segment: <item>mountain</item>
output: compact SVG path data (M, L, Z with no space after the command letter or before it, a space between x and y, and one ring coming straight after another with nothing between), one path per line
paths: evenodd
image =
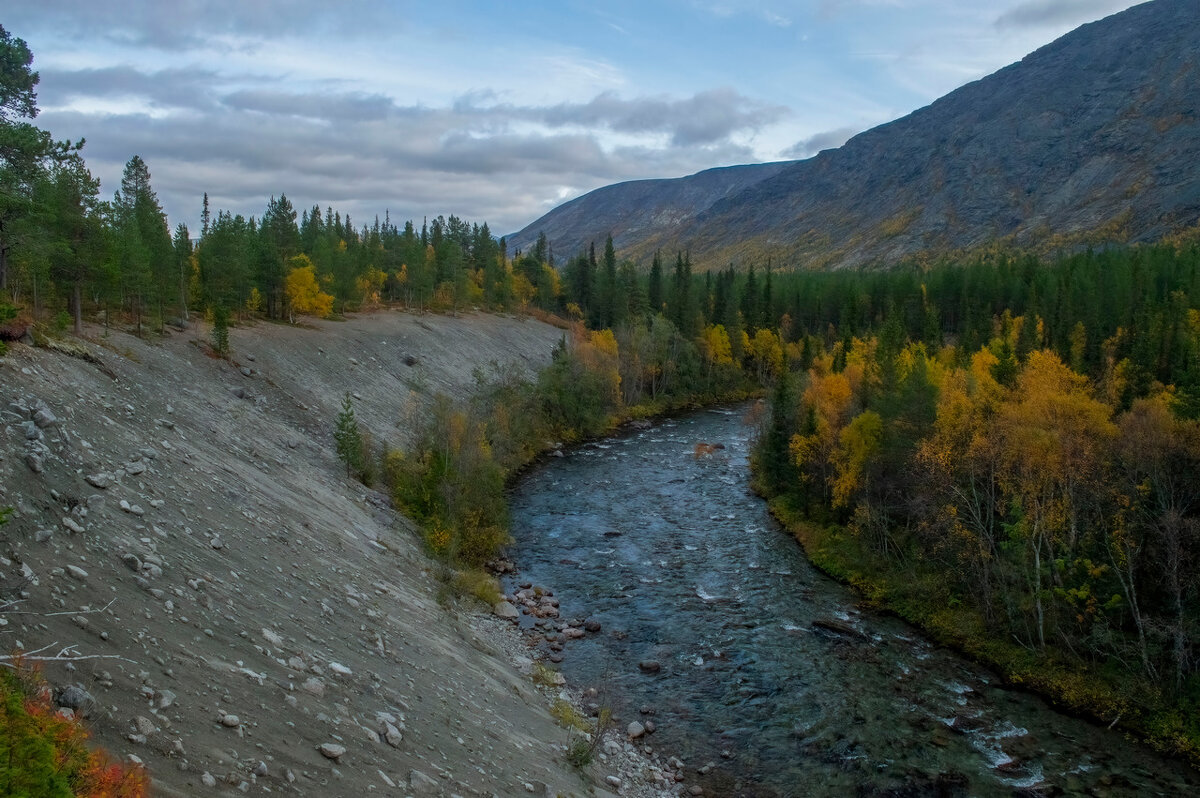
M776 162L709 169L684 178L629 181L600 188L561 205L521 231L507 238L510 251L529 249L544 230L556 252L569 257L595 242L600 249L609 233L613 236L615 246L622 249L680 226L691 220L698 212L778 174L793 162Z
M996 73L962 87L910 115L855 136L843 146L802 161L712 170L685 178L620 184L599 189L558 207L509 238L510 248L526 246L543 230L559 254L573 253L588 241L602 242L610 232L621 255L643 259L656 250L689 249L698 269L772 259L779 265L833 268L887 264L906 257L970 250L1001 240L1033 250L1156 239L1200 221L1200 129L1196 115L1200 88L1200 4L1194 0L1155 0L1079 28Z

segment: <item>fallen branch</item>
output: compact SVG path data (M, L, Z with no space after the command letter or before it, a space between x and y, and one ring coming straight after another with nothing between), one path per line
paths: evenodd
M15 667L12 662L50 662L63 661L70 662L82 660L105 659L116 659L138 665L137 661L113 654L80 654L73 650L76 644L69 645L61 649L57 654L48 656L40 656L41 652L53 649L59 642L55 642L31 651L8 655L0 655L0 665Z

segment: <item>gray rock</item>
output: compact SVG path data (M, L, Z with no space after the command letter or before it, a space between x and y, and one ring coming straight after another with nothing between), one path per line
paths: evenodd
M645 734L646 728L639 722L635 721L628 724L626 731L630 739L635 739L639 738Z
M82 525L71 517L67 516L62 519L62 525L71 532L76 534L80 534L84 533L85 529Z
M659 662L652 660L644 660L639 662L638 666L640 670L646 673L658 673L661 669L661 665Z
M201 775L201 781L206 787L215 788L217 784L216 778L206 771Z
M435 796L441 794L441 784L434 779L420 771L414 769L410 771L408 778L409 789L414 795L421 796Z
M493 608L493 614L498 617L503 619L515 621L519 618L519 612L513 604L505 600L496 603Z
M323 756L334 761L338 761L345 754L347 750L344 746L334 743L327 742L320 745L318 749Z
M43 456L35 452L30 452L25 455L25 462L29 469L34 473L43 473L45 465Z
M140 571L142 567L142 562L134 553L127 553L122 556L122 561L127 568L135 573Z
M85 481L94 487L100 489L106 489L113 484L113 478L109 473L100 472L95 474L90 474L85 476Z
M58 420L54 414L47 408L39 409L34 415L33 418L34 423L40 428L47 428L56 425Z
M56 702L57 706L68 708L74 711L77 716L85 718L90 716L96 705L95 699L88 691L77 685L72 685L65 688L57 695Z
M391 723L386 723L385 725L383 737L387 744L398 749L403 741L403 735L401 731Z
M43 436L43 434L36 424L31 421L26 421L19 424L26 440L40 440Z
M144 462L139 460L126 464L125 469L128 475L135 476L141 474L146 471L146 466Z
M135 721L135 725L140 735L149 736L155 732L157 728L152 720L144 716L138 716Z
M74 565L66 565L65 569L68 575L77 580L82 581L86 580L88 576L88 572L82 568Z
M241 725L240 719L237 715L229 713L222 713L218 721L224 726L230 728L235 728Z

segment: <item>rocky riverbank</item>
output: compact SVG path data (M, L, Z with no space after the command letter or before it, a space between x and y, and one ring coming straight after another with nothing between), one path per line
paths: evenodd
M200 329L151 340L95 329L54 349L14 345L0 364L0 505L16 509L0 538L0 649L35 653L62 706L86 718L96 740L115 756L145 763L159 795L277 794L323 796L400 795L657 795L633 744L607 742L592 769L581 775L564 760L566 733L549 712L562 689L548 692L519 671L510 652L526 645L505 623L438 606L436 574L408 521L391 510L386 496L347 479L334 454L332 433L341 398L350 391L360 420L377 440L402 445L436 393L460 395L472 389L477 368L535 368L547 362L561 331L538 322L478 315L459 318L385 313L301 328L270 324L232 330L232 359L211 358Z

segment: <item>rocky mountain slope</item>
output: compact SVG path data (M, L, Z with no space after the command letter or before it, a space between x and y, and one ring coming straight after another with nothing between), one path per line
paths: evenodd
M563 762L566 733L547 713L547 698L512 664L523 643L507 622L438 606L436 575L408 522L390 509L385 497L345 477L333 451L332 429L344 390L355 393L358 418L379 438L401 443L436 392L461 395L471 389L475 367L526 368L546 363L562 331L538 322L479 315L462 318L381 313L304 329L268 324L232 331L233 362L209 357L200 332L177 333L153 344L118 332L64 345L77 355L16 344L0 362L0 504L16 508L12 522L0 529L0 649L56 658L43 666L61 705L85 715L97 741L115 755L145 762L160 796L275 794L319 796L406 795L603 795ZM591 777L605 787L607 775L623 779L625 794L642 795L616 767L625 745L610 741L610 757Z
M739 194L752 186L781 172L791 162L777 162L710 169L684 178L630 181L601 188L563 204L521 231L507 237L508 251L529 250L544 230L560 261L586 249L593 241L601 252L607 234L613 236L615 246L625 249L638 242L684 226L699 213L719 201Z
M671 224L656 223L641 210L655 205L652 197L619 212L610 206L613 187L593 192L545 215L511 239L515 245L544 230L562 256L581 240L602 240L611 231L622 254L643 259L657 249L687 248L698 267L720 267L734 261L831 268L887 264L906 256L968 250L1001 239L1035 249L1154 239L1200 221L1200 132L1197 103L1200 92L1200 4L1192 0L1154 0L1076 30L994 74L959 89L908 116L860 134L840 148L780 167L778 172L715 201L706 198L688 208L675 207ZM671 191L671 181L660 181L663 191Z

